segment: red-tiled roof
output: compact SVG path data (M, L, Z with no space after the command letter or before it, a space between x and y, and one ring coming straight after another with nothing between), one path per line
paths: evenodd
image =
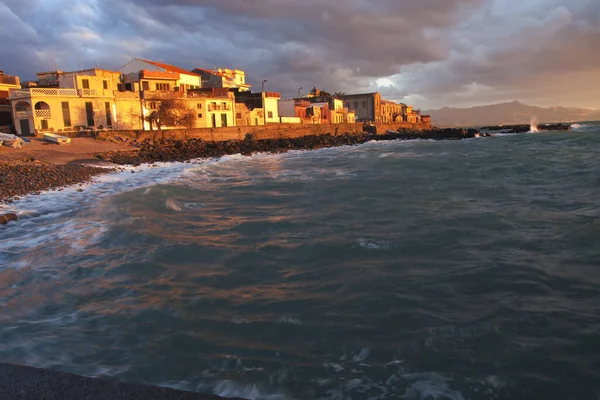
M197 74L178 67L163 63L141 59L138 60L148 63L157 67L165 69L170 71L177 72L181 74L193 75L194 76L200 76Z

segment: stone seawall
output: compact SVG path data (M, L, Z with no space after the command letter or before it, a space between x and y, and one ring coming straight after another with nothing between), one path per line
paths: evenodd
M363 132L365 127L362 123L345 123L341 124L288 125L284 124L270 124L266 126L233 127L215 128L181 129L168 129L158 133L154 131L129 130L113 131L97 131L96 138L104 140L117 137L141 140L148 139L172 139L179 140L195 138L210 141L243 140L248 132L256 139L268 139L295 138L304 136L328 134L335 135ZM378 134L384 133L388 130L408 129L417 131L431 129L430 124L416 124L405 122L400 123L378 124L374 128Z
M144 163L175 161L184 161L197 158L212 158L232 154L250 155L254 153L279 153L291 150L311 150L330 147L361 144L374 140L411 140L420 139L443 140L458 140L477 137L482 134L475 130L451 129L412 130L402 129L397 131L389 130L383 133L361 132L357 133L306 135L295 137L285 137L258 139L249 133L243 140L209 141L198 138L179 139L165 138L154 140L146 139L137 143L138 149L134 151L125 151L96 154L98 159L118 164L138 165Z

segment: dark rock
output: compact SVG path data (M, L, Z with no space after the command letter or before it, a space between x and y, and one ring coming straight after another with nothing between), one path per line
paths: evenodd
M102 168L72 164L66 165L56 165L27 161L0 161L0 176L3 178L0 181L0 202L7 202L20 196L39 192L44 190L53 189L59 189L66 186L87 182L95 175L111 172L111 169Z
M8 213L6 214L1 214L0 217L0 224L6 224L11 221L16 221L18 220L18 216L16 214L12 213Z

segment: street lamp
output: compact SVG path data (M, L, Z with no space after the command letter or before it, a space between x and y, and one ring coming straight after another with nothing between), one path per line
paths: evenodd
M301 91L303 88L304 87L300 87L299 89L298 87L298 98L301 98Z
M266 105L264 88L265 84L268 80L262 80L262 88L261 92L263 111L263 118L264 124L262 125L266 126L267 124L267 114Z

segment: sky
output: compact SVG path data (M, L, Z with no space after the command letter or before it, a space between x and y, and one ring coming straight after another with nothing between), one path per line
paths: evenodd
M243 69L256 90L260 91L260 81L267 79L265 90L281 92L283 97L295 96L301 87L304 94L314 86L332 92L357 93L379 91L384 98L408 103L424 110L445 107L465 107L518 100L527 104L543 106L568 106L600 109L600 0L170 0L0 0L0 69L23 80L35 80L35 72L52 70L54 66L65 71L96 67L116 70L135 57L165 62L187 69L216 67Z

